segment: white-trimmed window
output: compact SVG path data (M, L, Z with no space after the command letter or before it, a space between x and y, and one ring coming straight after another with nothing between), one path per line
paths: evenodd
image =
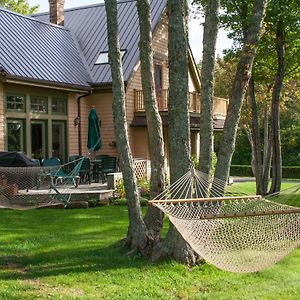
M52 97L52 105L51 103L52 108L52 112L53 114L62 115L66 115L67 113L67 103L66 98L64 98Z
M31 112L38 113L47 113L48 109L48 99L47 97L37 96L31 96L30 99L30 108Z
M6 98L6 110L8 111L25 112L25 96L23 95L12 94L8 94Z

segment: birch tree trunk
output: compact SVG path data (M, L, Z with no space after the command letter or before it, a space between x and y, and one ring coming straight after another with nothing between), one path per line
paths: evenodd
M157 104L156 98L154 78L153 56L152 41L151 15L150 4L149 0L137 0L137 8L139 17L140 33L140 40L139 44L140 50L141 72L144 103L146 113L150 148L151 170L151 199L152 199L162 192L165 188L164 150L162 123ZM163 224L163 214L161 210L153 206L149 206L145 218L146 225L153 234L153 239L158 240L160 236L160 231Z
M237 131L240 118L243 99L248 86L249 80L251 76L252 67L258 44L262 27L263 20L265 14L266 0L254 0L253 11L249 27L241 54L232 88L229 103L227 115L224 126L223 131L215 174L215 177L221 179L224 183L223 192L225 192L225 188L229 175L231 161L234 151ZM213 195L215 188L215 182L213 182L212 193Z
M187 4L185 0L168 0L168 7L169 24L168 31L169 39L168 43L169 55L169 130L170 164L170 179L172 183L182 176L190 169L190 147L189 143L190 139L189 113L188 106L188 43L186 18L187 16ZM151 258L155 260L167 257L171 257L178 261L191 265L195 264L199 258L191 248L185 241L174 226L170 222L170 227L165 239L155 248Z
M120 51L118 31L117 12L117 0L105 0L105 5L107 17L107 31L109 51L109 60L111 68L112 78L113 102L114 125L117 147L119 152L128 206L129 220L129 226L126 240L132 251L139 251L143 254L147 254L149 250L147 246L148 242L146 227L142 217L136 180L134 175L133 162L128 136L125 105L125 93Z
M213 111L214 89L214 76L215 58L216 42L218 31L219 18L218 17L220 2L219 0L208 0L205 10L205 18L203 40L203 53L201 73L201 80L200 123L200 163L199 170L204 173L207 174L209 179L211 177L212 163L213 139ZM207 191L203 191L208 197L208 187Z

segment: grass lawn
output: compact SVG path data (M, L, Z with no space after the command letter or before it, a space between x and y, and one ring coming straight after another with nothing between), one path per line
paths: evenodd
M132 299L252 299L300 299L300 250L295 251L275 266L265 271L253 274L236 274L225 272L207 264L203 264L191 269L171 261L158 264L151 264L145 259L137 256L131 257L125 256L126 249L121 248L118 242L125 236L127 228L127 210L125 206L110 206L84 210L40 210L22 211L0 210L0 299Z

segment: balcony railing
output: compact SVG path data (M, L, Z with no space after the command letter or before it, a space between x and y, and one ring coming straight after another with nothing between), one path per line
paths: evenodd
M214 100L214 116L223 116L225 117L227 112L228 100L226 99L215 97ZM189 112L200 113L200 94L195 92L189 92L188 97L189 95ZM168 111L168 91L169 90L165 89L156 94L158 107L159 111L163 112L164 111ZM134 102L135 112L144 112L145 110L143 98L143 94L142 90L134 90Z
M158 92L156 94L157 102L159 111L168 111L168 91L169 90L165 89ZM143 94L142 90L134 90L134 94L135 112L143 112L145 111L143 98ZM200 102L199 100L200 98L198 93L189 93L189 111L192 112L200 112Z

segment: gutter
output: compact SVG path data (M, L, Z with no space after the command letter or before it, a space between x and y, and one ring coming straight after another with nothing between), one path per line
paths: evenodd
M27 78L16 76L6 74L2 74L1 69L0 70L1 75L4 75L3 81L7 83L19 84L22 85L40 87L44 88L57 89L68 91L77 92L85 92L91 89L90 85L86 86L82 86L78 85L51 81L38 79L31 78Z
M90 89L89 93L78 96L76 100L77 100L77 116L74 120L74 125L77 126L78 126L78 153L81 157L82 153L82 141L81 120L81 99L89 96L93 93L92 92Z

